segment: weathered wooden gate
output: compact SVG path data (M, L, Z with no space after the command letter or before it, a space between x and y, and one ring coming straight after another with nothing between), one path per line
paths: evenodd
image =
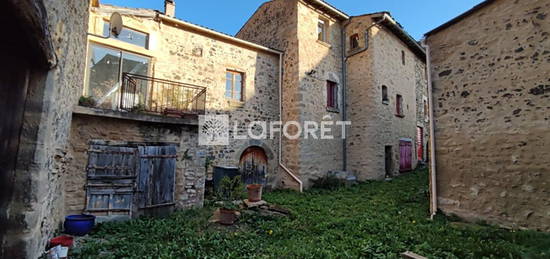
M408 171L412 170L412 141L408 140L400 140L400 146L399 144L400 150L400 171Z
M241 156L239 165L239 169L241 174L242 180L244 184L266 184L267 162L267 157L263 149L259 147L250 147L245 150Z
M105 216L118 215L126 215L131 216L132 212L133 198L137 157L137 148L101 145L90 145L87 172L87 183L86 188L87 194L86 211L96 214Z
M137 203L140 209L151 209L174 205L174 197L175 175L177 151L175 146L139 146L140 164L137 189L138 194L137 199Z
M90 145L87 173L87 194L86 211L101 216L115 216L119 215L132 217L137 212L174 205L174 195L176 160L176 146L141 146L129 147L102 145Z

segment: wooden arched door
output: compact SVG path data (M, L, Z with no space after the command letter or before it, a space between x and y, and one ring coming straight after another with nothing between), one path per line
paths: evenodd
M267 168L267 157L265 152L262 148L253 146L246 149L242 154L240 160L239 167L242 180L244 184L265 184L266 180Z

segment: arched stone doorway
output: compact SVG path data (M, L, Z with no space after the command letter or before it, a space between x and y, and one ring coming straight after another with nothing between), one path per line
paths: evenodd
M240 158L239 169L243 183L246 184L266 184L266 179L268 164L268 159L266 153L263 148L257 146L253 146L244 150Z

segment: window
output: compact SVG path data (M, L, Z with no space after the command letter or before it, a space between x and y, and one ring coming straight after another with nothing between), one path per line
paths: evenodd
M242 89L243 87L243 73L238 72L234 71L227 71L226 74L226 87L225 96L226 98L235 100L239 101L243 101Z
M359 47L359 35L357 34L353 34L355 35L350 36L350 48L351 50L355 49Z
M327 108L335 110L338 106L338 101L337 103L338 97L338 87L337 83L331 81L327 81Z
M405 51L401 51L402 60L402 64L405 65L406 64L406 60Z
M382 88L382 102L383 104L387 104L389 103L388 92L387 86L383 85Z
M403 108L403 98L402 96L398 94L396 97L396 116L400 117L404 117Z
M318 22L317 28L318 38L319 41L327 42L327 31L328 21L323 19L319 19Z
M148 49L148 45L149 35L146 33L141 32L125 27L123 27L119 35L117 36L111 35L110 30L110 26L108 22L104 22L103 31L103 36L117 39L128 43Z
M146 76L148 75L150 59L146 57L133 54L116 49L110 48L95 44L90 44L88 55L88 61L86 79L86 86L83 94L94 99L97 107L112 109L116 109L120 96L119 91L121 87L121 79L123 73L128 73Z

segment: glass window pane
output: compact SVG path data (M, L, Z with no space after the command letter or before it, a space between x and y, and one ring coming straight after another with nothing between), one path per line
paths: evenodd
M90 45L88 67L88 78L87 95L93 98L100 107L111 108L111 106L114 102L112 92L117 89L119 79L120 51L118 51L96 45Z
M149 62L150 62L149 58L127 53L123 53L123 59L122 72L125 73L136 74L146 76L148 75Z
M147 49L148 47L148 41L149 35L126 27L123 27L123 28L118 36L118 38L111 34L110 38L114 38L122 41L142 47ZM103 35L106 37L110 35L109 28L109 23L105 21L103 31Z
M235 84L234 91L237 92L241 92L242 88L242 76L239 72L238 74L235 74ZM236 98L239 96L237 95L234 97Z
M122 53L122 73L127 73L140 75L144 76L148 76L149 67L150 59L145 57L140 56L128 53ZM139 80L135 88L128 87L123 90L123 98L124 107L129 106L133 107L146 104L147 92L148 88L147 81L143 81Z
M232 90L233 74L229 72L227 72L226 75L226 87L225 96L228 98L232 98Z

